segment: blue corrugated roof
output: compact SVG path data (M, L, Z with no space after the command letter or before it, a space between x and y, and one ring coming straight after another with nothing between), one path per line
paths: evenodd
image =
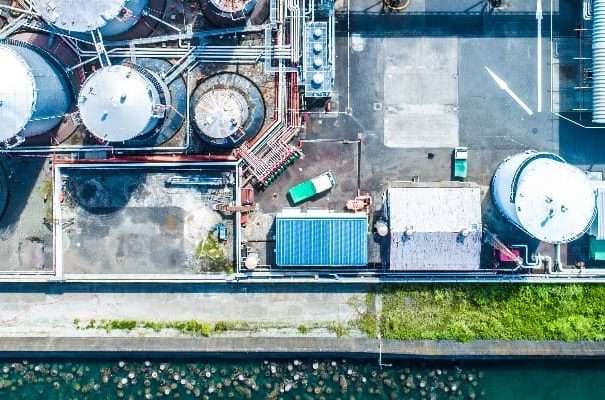
M276 218L276 265L281 266L365 266L368 262L368 245L367 241L368 229L367 217L352 215L351 216L333 218L327 217L289 216Z

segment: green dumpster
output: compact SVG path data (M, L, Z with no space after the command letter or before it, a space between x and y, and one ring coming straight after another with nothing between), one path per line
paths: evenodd
M463 179L467 178L468 172L468 149L465 147L457 147L454 151L454 178Z

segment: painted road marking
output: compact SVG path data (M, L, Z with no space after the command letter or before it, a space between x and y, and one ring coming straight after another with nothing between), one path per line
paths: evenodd
M494 73L489 67L485 66L485 68L501 90L505 91L517 104L523 108L526 113L530 116L534 114L527 104L516 95L510 88L507 83Z

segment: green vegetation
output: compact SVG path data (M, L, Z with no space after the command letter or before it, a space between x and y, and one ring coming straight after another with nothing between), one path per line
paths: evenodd
M116 330L123 330L130 331L138 328L154 330L156 332L166 329L174 329L182 333L194 336L200 336L209 337L215 330L215 325L210 323L192 320L184 321L175 321L161 322L147 321L125 320L99 320L101 321L90 320L86 325L82 326L79 319L75 319L74 323L78 329L103 329L109 332Z
M349 328L343 324L341 323L336 322L332 322L326 327L329 331L334 333L337 337L341 337L346 336L349 334Z
M129 320L112 320L110 321L103 321L101 322L105 325L102 327L108 331L115 330L131 330L136 328L137 326L137 321Z
M368 337L375 338L377 337L377 322L374 304L375 304L376 293L368 293L363 300L356 298L354 298L349 301L349 305L356 310L359 317L353 324L361 331L365 333Z
M224 250L219 241L210 233L205 240L200 242L196 250L196 255L205 265L210 272L220 272L233 273L234 271L233 265L227 259L225 255Z
M47 178L42 181L39 188L40 194L44 202L44 223L49 225L52 224L53 218L53 205L51 200L53 195L53 183L51 178Z
M53 183L51 178L48 178L43 180L40 184L39 188L40 194L44 202L46 202L51 199L52 199L53 189Z
M259 329L259 327L251 325L249 322L243 321L219 321L214 324L214 332L221 333L219 332L240 331L254 331Z
M356 323L357 327L371 337L376 337L378 325L383 338L406 340L425 339L467 341L479 339L526 340L561 340L568 341L605 339L605 285L524 285L464 286L413 286L396 288L382 292L382 311L378 319L373 309L374 299L370 295L366 300L366 306Z
M302 324L297 327L298 332L302 335L305 335L309 333L310 331L310 330L309 326L305 325L306 324Z
M119 330L131 331L135 329L149 329L155 332L159 332L163 330L172 329L184 334L195 336L209 337L214 334L219 334L229 332L257 332L261 330L272 329L297 329L300 334L305 335L309 333L313 329L326 329L340 337L350 334L350 327L344 325L336 322L319 322L308 325L304 324L296 326L288 323L270 322L263 322L255 323L244 321L230 321L226 320L218 321L213 323L209 322L193 320L181 321L167 321L163 322L157 321L117 320L102 320L98 321L92 320L84 322L77 318L73 322L77 329L102 329L108 332Z

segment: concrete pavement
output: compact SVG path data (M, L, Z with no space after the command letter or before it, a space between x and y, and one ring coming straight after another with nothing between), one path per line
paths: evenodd
M0 337L25 336L47 336L51 337L104 335L104 331L84 329L77 329L73 320L78 319L84 324L91 320L103 320L174 321L194 320L211 322L220 320L262 323L282 323L293 327L295 332L298 325L322 322L334 322L345 323L358 316L350 303L354 299L361 299L365 293L362 288L337 292L332 288L322 286L306 291L270 289L266 287L250 288L237 288L226 285L218 287L197 286L181 287L178 292L170 290L169 285L162 288L157 286L149 287L139 286L120 289L119 285L111 290L96 289L83 285L76 288L69 286L61 287L61 291L46 290L21 292L19 287L14 291L0 293ZM115 331L113 335L125 335L128 333ZM137 332L138 336L146 333Z

